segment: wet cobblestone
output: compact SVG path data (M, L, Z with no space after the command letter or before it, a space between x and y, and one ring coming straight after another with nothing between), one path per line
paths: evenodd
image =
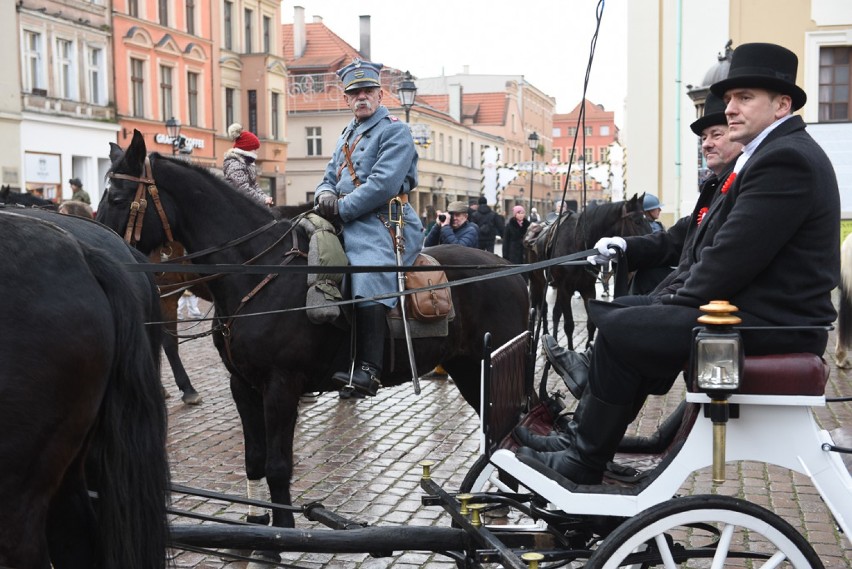
M292 495L295 505L320 500L331 510L369 524L387 526L449 526L449 518L438 509L421 506L418 462L426 458L437 461L432 475L446 490L456 490L478 456L478 419L449 380L422 379L422 394L416 397L410 385L384 389L373 399L340 400L335 392L320 395L315 402L301 404L295 443ZM193 384L205 399L201 406L189 407L182 403L165 360L163 382L169 394L169 450L174 483L245 497L242 431L228 385L228 376L209 337L181 345L182 358ZM852 568L852 549L847 538L840 535L827 508L807 478L782 468L746 462L729 466L725 485L713 486L708 469L697 472L681 487L682 494L715 492L744 498L776 512L805 534L828 568ZM419 551L376 559L364 554L284 553L282 562L308 568L414 569L448 569L456 565L448 558ZM651 397L630 431L649 435L684 396L680 383L667 396ZM247 514L247 506L189 496L175 496L174 508L239 520ZM246 567L246 562L224 560L218 555L173 550L173 563L178 568L209 569ZM852 425L852 403L834 403L814 411L824 429ZM826 396L852 396L852 371L836 370L831 352L825 355L832 368ZM575 346L586 340L582 309L575 298ZM296 518L299 529L319 527L303 518ZM555 388L559 381L554 375L549 384ZM542 362L540 357L536 377L540 377ZM179 523L199 523L180 517Z

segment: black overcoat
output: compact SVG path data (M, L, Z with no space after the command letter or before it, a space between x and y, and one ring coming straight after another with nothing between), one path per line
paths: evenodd
M757 148L724 195L716 195L699 225L696 218L705 194L692 216L695 227L688 232L678 268L652 295L650 306L624 306L616 300L612 303L593 302L588 310L605 342L616 351L624 369L631 369L647 379L656 378L655 394L667 390L690 355L691 332L700 313L698 307L712 300L727 300L737 306L744 325L829 326L837 317L829 295L839 282L839 236L840 206L836 176L827 155L805 131L804 121L796 115L777 126ZM744 334L747 353L810 352L823 355L828 333L786 334L760 332Z

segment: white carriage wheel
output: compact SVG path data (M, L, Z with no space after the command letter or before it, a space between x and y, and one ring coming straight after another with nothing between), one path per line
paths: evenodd
M769 568L792 567L799 569L823 569L823 565L816 553L804 537L786 521L772 512L744 500L718 495L698 495L669 500L646 510L625 522L605 538L586 564L584 569L611 569L629 567L645 567L652 565L671 569L679 567L705 567L713 569L728 567L736 555L753 553L758 556L751 559L762 563L742 566ZM678 546L683 546L696 556L684 560ZM636 557L630 558L634 554L648 554L655 557L654 562ZM707 530L711 526L716 529L717 535Z

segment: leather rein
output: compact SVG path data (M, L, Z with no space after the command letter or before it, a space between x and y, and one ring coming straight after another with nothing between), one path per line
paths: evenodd
M141 237L144 215L148 205L146 195L150 195L162 224L167 241L163 246L169 249L164 262L175 263L203 256L238 245L264 232L277 224L279 220L274 220L238 238L219 246L212 247L198 252L170 259L172 245L175 241L165 212L162 205L153 175L150 159L146 156L144 163L143 175L138 177L125 174L110 172L109 177L138 183L136 193L130 209L127 228L123 239L129 244L135 246ZM205 336L218 331L222 333L225 339L225 347L232 362L230 346L231 328L237 314L267 285L278 277L280 273L272 273L265 276L249 293L242 297L238 306L225 322L211 328L209 332L192 336L194 338ZM307 254L300 249L298 235L295 229L298 224L294 222L280 237L258 254L241 264L251 265L278 246L287 236L291 236L292 246L285 254L280 265L289 265L296 257L307 258ZM185 289L197 284L224 277L228 273L218 273L182 282L180 286Z

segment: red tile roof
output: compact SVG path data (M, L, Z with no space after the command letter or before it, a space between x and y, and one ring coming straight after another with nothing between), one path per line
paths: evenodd
M306 23L305 28L306 43L304 52L301 57L295 59L294 32L294 24L282 24L282 36L284 60L288 68L294 71L305 72L309 70L316 72L325 71L334 72L345 65L353 59L361 57L358 51L351 46L322 23Z

